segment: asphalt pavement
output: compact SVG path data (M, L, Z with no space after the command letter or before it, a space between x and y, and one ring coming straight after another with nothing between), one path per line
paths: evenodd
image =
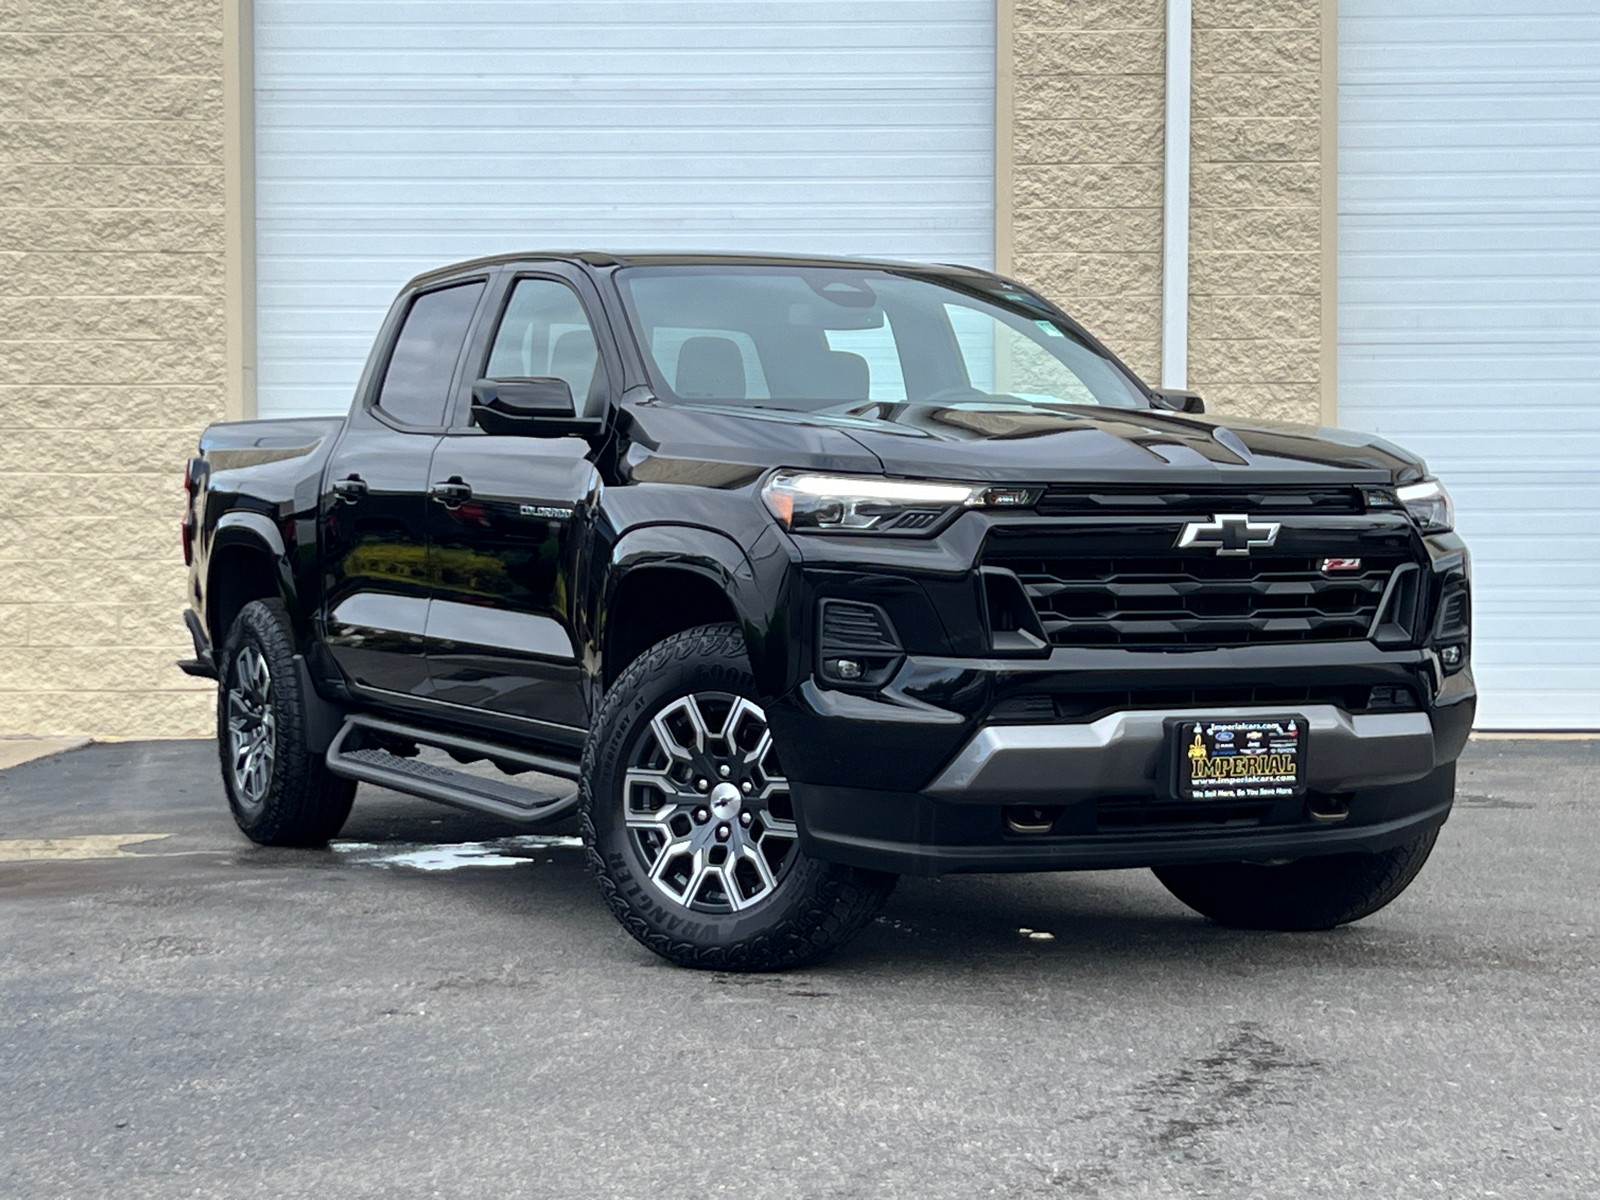
M1229 932L1192 915L1144 871L904 881L878 922L840 957L819 968L765 977L687 972L655 959L615 926L564 828L547 837L363 786L340 842L324 852L263 850L246 843L228 817L211 742L99 744L0 771L0 1197L737 1197L1600 1196L1600 832L1600 741L1474 741L1462 765L1457 809L1417 883L1391 907L1357 925L1315 936Z

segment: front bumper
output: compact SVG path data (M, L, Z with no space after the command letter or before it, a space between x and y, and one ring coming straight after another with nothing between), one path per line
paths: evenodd
M931 796L947 800L1063 803L1104 795L1146 793L1160 776L1167 744L1167 720L1246 719L1284 715L1284 706L1266 708L1157 709L1114 713L1088 723L986 727L978 730L925 790ZM1309 747L1306 776L1308 790L1329 794L1413 781L1431 772L1437 764L1435 731L1429 715L1421 712L1352 715L1330 705L1308 705L1293 710L1308 721Z
M1214 675L1264 679L1406 681L1428 705L1411 711L1355 712L1331 703L1211 704L1122 708L1080 720L994 721L995 698L1016 692L1105 689L1104 654L1091 672L1080 654L1059 652L1039 664L968 660L952 676L950 661L909 660L896 685L873 697L831 691L808 681L770 711L786 760L805 852L822 859L904 874L1100 869L1221 861L1261 861L1388 848L1445 821L1454 795L1454 764L1470 731L1476 700L1469 670L1445 679L1419 651L1379 653L1361 645L1332 652L1325 646L1224 651L1164 663L1162 684L1219 682ZM1249 805L1175 802L1167 795L1168 721L1301 715L1309 724L1305 795ZM1015 817L1020 808L1044 809L1047 829L1018 830ZM943 692L904 684L930 678L958 685ZM1145 659L1123 667L1142 676L1156 665ZM1153 688L1155 680L1140 678L1134 688Z
M1447 820L1454 793L1455 764L1449 764L1412 783L1356 793L1349 798L1346 822L1326 825L1309 818L1301 800L1250 826L1194 824L1129 830L1096 828L1094 801L1071 806L1048 835L1010 833L998 807L950 804L921 794L866 793L847 789L793 785L805 852L821 859L898 874L923 875L1108 869L1239 861L1262 862L1350 852L1377 852L1409 840Z

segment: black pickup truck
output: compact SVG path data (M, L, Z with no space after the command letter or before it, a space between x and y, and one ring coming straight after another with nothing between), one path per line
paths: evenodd
M1206 418L1197 395L1148 388L1067 314L1015 282L970 268L776 257L550 253L477 260L420 276L405 287L384 322L346 418L239 421L211 426L186 470L191 673L216 678L222 779L238 825L263 845L316 845L338 833L359 780L533 824L577 815L599 889L628 932L673 962L726 969L781 969L835 950L872 919L900 874L1148 867L1186 905L1231 926L1321 929L1369 915L1401 893L1423 864L1454 801L1454 765L1474 718L1468 561L1447 494L1416 457L1366 434ZM533 771L576 781L576 790L525 786Z

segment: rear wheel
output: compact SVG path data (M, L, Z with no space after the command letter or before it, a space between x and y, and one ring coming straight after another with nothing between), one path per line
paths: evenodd
M589 861L607 903L627 931L649 948L679 965L718 969L775 970L815 961L843 946L873 918L894 886L895 876L823 863L802 853L789 785L765 713L758 703L742 637L732 624L697 628L668 638L641 656L609 691L585 751L581 786L584 835Z
M252 601L242 609L224 644L219 674L218 741L223 779L232 813L242 832L261 845L312 846L323 844L340 830L352 806L356 784L328 773L322 756L308 748L304 697L301 693L288 614L279 600Z
M1408 842L1381 852L1332 855L1307 858L1280 865L1233 863L1153 868L1158 879L1183 903L1220 924L1247 929L1302 931L1327 929L1363 918L1386 906L1408 887L1427 860L1439 833L1436 826Z

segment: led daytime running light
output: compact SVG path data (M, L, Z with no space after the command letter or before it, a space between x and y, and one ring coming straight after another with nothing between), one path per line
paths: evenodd
M889 534L905 536L927 536L938 530L955 511L971 507L1026 507L1035 501L1038 489L952 482L780 472L772 477L761 491L763 501L778 521L790 531Z

